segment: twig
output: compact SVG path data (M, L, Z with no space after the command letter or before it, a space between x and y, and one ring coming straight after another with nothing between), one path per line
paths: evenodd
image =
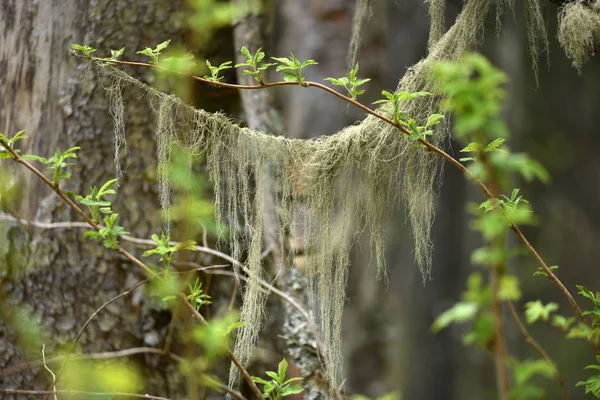
M531 335L528 331L526 327L523 323L515 309L513 303L510 301L505 301L508 307L513 318L519 329L525 338L525 341L531 345L546 361L550 365L551 365L554 371L554 374L561 388L562 393L565 400L569 400L570 398L565 383L564 379L558 370L555 364L547 353Z
M520 240L534 257L539 265L540 265L546 274L549 280L557 286L563 295L567 298L577 317L582 324L589 325L581 309L569 291L556 276L537 252L533 246L532 246L517 225L512 225L511 228L519 238ZM600 353L597 349L595 353Z
M52 388L54 400L58 400L56 389L56 376L51 369L47 366L46 362L45 353L45 343L42 347L42 359L44 368L51 374L52 378Z
M102 397L106 398L107 396L122 397L128 397L145 399L154 400L171 400L165 397L154 396L146 394L141 394L121 392L94 392L74 390L39 391L37 390L8 389L0 389L0 393L8 394L27 395L46 395L55 393L68 394L72 395L81 394L89 396L95 396Z
M73 354L53 357L46 359L46 363L51 364L66 360L67 358L73 360L94 360L94 361L128 357L139 354L155 354L171 358L172 359L177 362L181 362L182 358L172 353L167 354L161 349L149 347L138 347L110 352L106 352L86 354ZM43 365L43 360L37 360L29 362L23 362L0 371L0 377L8 376L36 366Z

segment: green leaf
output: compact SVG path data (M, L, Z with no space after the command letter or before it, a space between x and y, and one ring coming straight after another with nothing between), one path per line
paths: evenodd
M287 372L288 364L287 360L285 358L279 363L278 368L278 370L279 382L283 382L285 378Z
M246 48L248 47L243 46L240 51L243 56L247 59L249 63L253 61L253 57L251 56L250 51ZM259 50L260 52L260 49Z
M50 164L50 162L47 158L35 155L30 155L29 154L21 156L23 159L33 161L37 161L42 163L46 165Z
M506 151L499 148L504 144L504 143L506 139L502 138L497 138L486 146L485 151L485 152L500 151Z
M475 317L478 310L478 304L471 302L458 302L448 310L443 313L437 317L434 323L431 328L434 332L438 332L448 326L452 323L459 322L464 322L470 320Z
M531 324L539 320L548 321L552 312L558 310L558 304L551 302L545 305L544 306L540 300L536 300L525 304L525 314L527 322Z
M285 72L284 75L284 81L289 82L299 82L299 79L297 75L293 73L289 72Z
M272 57L270 58L278 62L283 65L279 65L276 70L278 72L282 70L288 69L292 69L296 67L296 65L292 59L285 57Z
M521 292L519 288L519 281L517 277L509 275L503 275L500 280L498 295L501 300L515 301L519 300L521 296Z
M583 296L591 300L594 302L596 301L596 297L593 292L592 292L588 289L582 285L576 285L576 286L579 291L578 293Z
M111 48L111 55L110 60L115 61L117 61L119 57L123 54L125 48L123 46L122 48L117 50L112 50Z
M161 43L156 46L155 52L159 52L167 47L171 41L170 39Z
M265 374L270 377L274 379L274 380L278 382L279 377L276 372L270 371L266 371Z
M429 116L427 121L425 127L426 128L439 124L442 120L443 121L445 116L442 114L433 114Z
M74 50L83 52L85 57L90 58L91 58L91 53L95 52L98 50L97 49L90 47L92 46L86 45L72 44L71 46Z
M477 153L481 151L483 147L480 143L472 142L467 145L467 146L460 150L460 152L470 152Z
M553 314L552 317L551 325L559 328L564 331L567 331L572 325L575 321L575 317L573 317L567 318L561 315L555 314Z
M542 267L539 267L533 274L533 276L541 275L546 276L548 277L547 273L544 271ZM551 271L553 271L559 268L559 266L557 265L552 265L554 266L550 266L547 268Z
M282 390L282 396L287 396L295 394L298 394L303 392L303 390L302 386L298 385L293 385L288 387L287 387Z
M263 379L258 377L252 376L251 379L256 383L264 384L265 385L269 383L269 382Z

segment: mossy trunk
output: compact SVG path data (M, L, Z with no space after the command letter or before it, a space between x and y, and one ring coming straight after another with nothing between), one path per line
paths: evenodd
M64 185L64 189L87 194L90 186L101 185L115 175L113 160L115 151L112 119L105 94L94 76L86 71L89 65L69 55L71 43L89 44L98 48L98 55L103 56L125 45L125 57L132 58L136 50L168 39L181 40L180 23L175 20L185 1L136 0L112 2L84 0L67 0L59 2L6 0L0 4L0 130L9 136L22 129L27 129L29 138L23 142L23 152L49 156L58 148L81 147L76 165L71 168L73 175ZM140 271L100 245L82 240L82 229L41 230L0 221L0 287L4 311L21 305L41 327L47 357L52 357L60 345L70 343L84 323L100 305L144 278ZM120 182L113 209L120 214L120 223L137 236L146 237L161 230L160 216L146 210L158 210L155 173L156 162L152 114L148 102L140 102L125 91L125 102L129 104L125 120L128 143L132 149L126 173ZM88 353L144 346L161 346L171 317L168 312L154 309L141 295L126 296L101 312L86 329L78 344ZM42 221L78 221L77 217L46 188L27 171L4 162L0 165L2 209L27 219ZM15 330L0 322L0 388L46 389L50 381L50 374L39 366L32 368L22 365L23 360L41 359L41 348L19 346ZM176 398L184 388L177 367L156 356L148 355L135 358L145 378L144 392ZM135 75L149 77L149 70L138 70ZM8 375L6 368L17 366L16 372Z

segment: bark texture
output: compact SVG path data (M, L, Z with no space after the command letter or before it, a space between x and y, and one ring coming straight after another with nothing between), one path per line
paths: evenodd
M100 185L114 177L113 157L114 151L113 127L104 91L83 63L69 55L71 43L89 44L98 48L98 55L110 54L110 50L126 46L124 57L132 58L138 49L155 44L167 39L181 40L178 12L182 10L185 3L177 0L168 2L153 0L106 2L72 0L39 2L7 0L0 3L0 130L10 136L20 129L27 129L29 138L23 144L25 153L50 156L56 148L81 147L77 164L72 169L73 175L63 189L87 194L91 185ZM0 289L7 308L22 306L42 328L42 341L46 346L46 356L51 358L60 345L71 341L88 317L102 304L143 278L139 271L96 243L82 241L82 230L42 231L4 224L0 229ZM151 110L146 102L137 102L135 96L126 92L124 100L130 104L126 118L126 133L131 152L126 174L120 185L113 209L120 214L120 224L138 236L145 237L160 230L159 215L146 210L157 210L155 179L156 162ZM85 352L107 351L132 347L161 345L170 320L168 311L157 309L142 296L140 292L122 299L100 313L81 337L79 344ZM12 189L18 193L4 202L3 207L25 218L43 221L68 221L77 219L49 190L33 180L27 171L18 171L18 181ZM138 356L135 360L143 372L147 393L175 396L183 389L177 367L155 356ZM41 358L41 348L20 348L14 330L2 322L0 326L0 371L28 360ZM0 373L0 388L47 389L50 375L39 366L8 375ZM137 75L152 79L149 70L138 70Z

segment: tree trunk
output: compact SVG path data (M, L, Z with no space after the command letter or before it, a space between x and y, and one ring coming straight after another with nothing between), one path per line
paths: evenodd
M69 56L70 43L88 44L98 48L98 56L108 56L111 49L125 48L124 58L132 58L137 50L170 39L181 41L180 23L176 21L186 2L177 0L168 2L154 0L107 2L65 0L60 2L4 0L0 6L0 106L1 111L0 130L10 137L18 130L27 129L29 138L20 144L24 152L49 157L56 148L81 147L72 177L64 183L64 189L85 195L93 185L101 185L115 175L112 159L115 152L112 123L105 94L94 76L86 71L87 63ZM4 323L0 324L0 388L47 389L51 375L38 365L7 376L6 368L20 365L23 360L41 359L41 343L46 344L46 357L53 357L60 345L70 343L84 323L100 305L144 278L138 270L98 244L83 241L81 229L41 230L0 221L0 289L6 309L21 307L40 325L43 333L34 347L23 347L13 328ZM138 236L145 237L160 230L160 215L145 210L158 210L155 180L156 161L150 105L125 91L127 140L132 150L126 173L120 181L113 209L120 214L119 223ZM156 309L143 297L135 294L121 299L101 312L86 329L78 344L87 353L136 347L162 345L170 319L168 311ZM76 216L57 200L56 195L36 181L28 171L6 174L8 161L1 164L4 190L0 195L2 208L26 219L44 221L77 221ZM135 359L144 377L144 391L151 394L175 396L184 389L177 367L154 355L145 355ZM150 70L136 70L138 76L149 77ZM11 183L6 176L18 176L18 181Z

